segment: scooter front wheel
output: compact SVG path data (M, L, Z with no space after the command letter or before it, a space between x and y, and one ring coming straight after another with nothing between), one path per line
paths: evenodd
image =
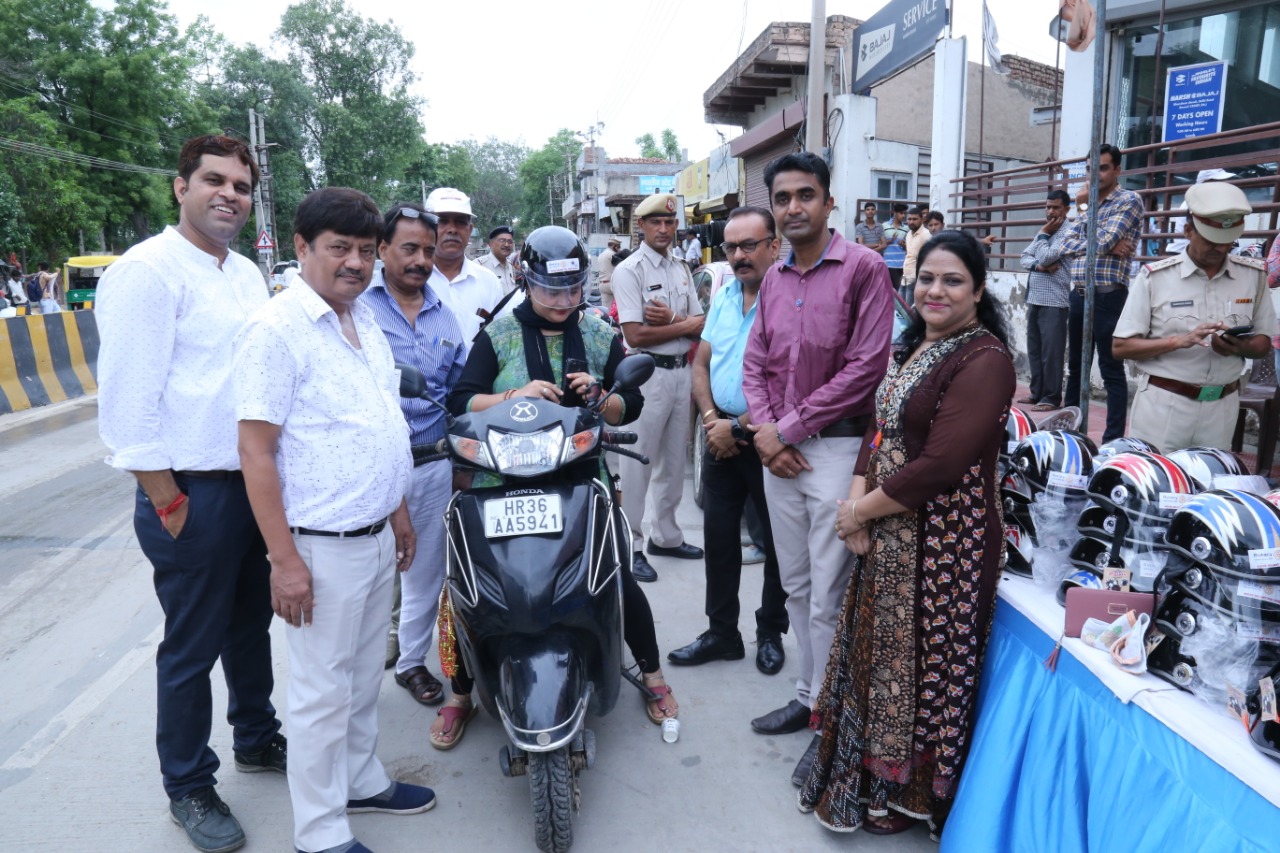
M528 753L528 775L530 783L535 825L535 838L538 848L545 853L564 853L572 846L572 813L575 796L576 774L571 768L568 746L548 753Z

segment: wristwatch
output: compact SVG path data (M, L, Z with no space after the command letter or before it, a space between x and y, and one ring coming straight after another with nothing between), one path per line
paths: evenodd
M731 418L731 434L733 439L741 441L747 439L747 435L746 431L741 425L738 417Z
M790 446L791 444L783 434L780 429L776 430L778 440L782 445L786 446Z

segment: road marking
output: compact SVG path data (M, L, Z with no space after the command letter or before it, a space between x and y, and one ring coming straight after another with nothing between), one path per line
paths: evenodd
M0 771L30 769L36 766L102 704L106 698L152 658L163 635L164 626L162 621L140 644L128 652L91 684L73 701L53 718L0 766Z

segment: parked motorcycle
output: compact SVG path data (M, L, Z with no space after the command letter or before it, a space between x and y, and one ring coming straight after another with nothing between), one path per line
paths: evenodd
M600 480L601 454L607 451L649 461L619 446L636 442L635 434L609 429L601 414L607 395L590 407L572 408L537 399L514 398L485 410L447 419L447 437L436 445L414 449L417 458L446 458L473 471L496 475L501 484L457 491L447 508L446 580L458 650L487 713L500 720L511 742L499 755L504 776L529 776L535 823L535 839L540 850L561 853L572 845L572 814L580 804L579 773L595 764L595 734L584 726L588 713L602 717L614 707L624 675L643 689L623 668L621 561L632 559L629 525L615 501L612 483ZM653 374L653 358L643 354L626 357L617 367L612 393L639 387ZM412 367L401 365L401 396L428 399L422 375Z

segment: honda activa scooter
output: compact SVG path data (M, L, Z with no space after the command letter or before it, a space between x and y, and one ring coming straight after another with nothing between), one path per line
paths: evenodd
M529 776L535 819L535 837L540 851L566 851L572 843L571 814L579 805L578 773L595 763L595 737L584 725L588 712L601 717L615 706L623 676L622 561L632 559L629 524L615 503L612 484L600 480L600 456L606 451L648 460L617 445L635 443L635 434L608 429L601 414L607 395L590 407L572 408L533 398L513 398L485 410L447 419L447 437L434 446L415 448L415 458L450 458L456 465L498 476L500 485L458 491L447 507L446 581L458 651L475 683L482 706L503 724L511 743L499 753L504 776ZM638 388L653 374L654 359L644 354L627 357L619 364L611 393ZM401 396L428 399L422 375L412 368L401 364Z

